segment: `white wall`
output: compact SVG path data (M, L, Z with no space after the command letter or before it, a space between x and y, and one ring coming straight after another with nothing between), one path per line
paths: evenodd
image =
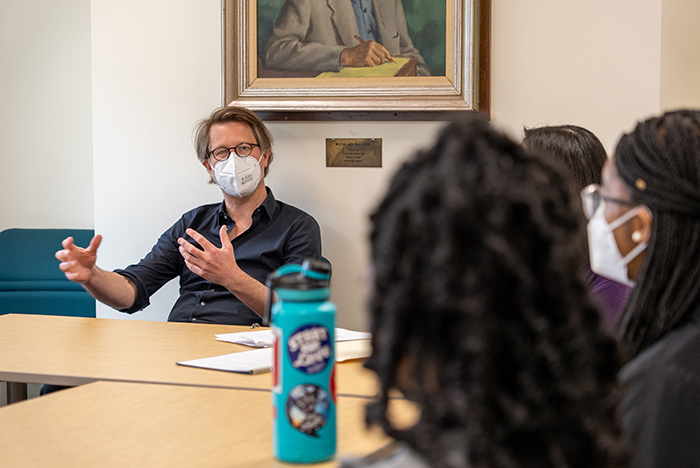
M635 121L659 111L660 76L661 0L604 0L570 1L533 0L523 1L493 0L492 61L492 97L493 121L503 125L513 136L521 136L523 126L574 124L583 126L594 132L609 150L613 150L622 130L629 130Z
M0 201L0 230L15 227L38 228L46 227L67 228L93 228L93 194L91 124L90 0L35 1L15 0L0 0L0 165Z
M700 28L698 24L700 17L700 2L684 0L664 0L662 11L661 82L661 111L667 111L682 108L700 108Z
M148 252L161 233L176 221L182 213L198 205L219 200L219 195L214 187L206 185L206 173L196 160L191 141L192 130L196 122L220 104L221 71L220 58L220 0L181 1L143 0L92 0L93 101L96 231L105 236L99 254L99 263L103 268L112 269L134 263ZM152 305L131 318L146 320L165 320L177 293L176 284L172 282L152 299ZM129 317L99 304L98 317Z
M106 237L100 252L100 266L113 269L136 261L148 251L159 235L188 208L221 199L216 188L206 184L206 175L195 159L190 136L195 122L220 104L220 0L123 0L119 2L108 0L0 0L0 126L3 170L0 174L0 189L5 202L0 209L2 226L40 225L90 227L94 200L94 227ZM696 55L673 24L684 19L683 31L692 31L698 17L697 7L680 0L667 0L663 0L515 1L493 0L492 71L492 114L494 123L518 138L524 125L575 123L592 129L612 150L621 131L631 128L636 120L660 111L661 102L696 103L697 86L677 87L679 64L696 61ZM367 214L377 201L394 169L413 150L430 142L441 124L412 122L336 123L304 123L270 122L277 156L267 181L278 197L313 213L322 225L325 252L335 266L333 299L339 304L339 324L355 328L365 328ZM324 168L324 142L327 137L383 137L384 165L382 169ZM133 318L164 320L177 292L173 283L153 298L153 305ZM44 158L39 177L33 175L31 162L24 155L26 143L51 140L51 158ZM122 314L100 307L99 316L125 318ZM94 156L89 152L91 115ZM94 184L90 178L94 162Z

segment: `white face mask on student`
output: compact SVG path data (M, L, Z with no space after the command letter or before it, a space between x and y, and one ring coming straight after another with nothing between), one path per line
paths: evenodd
M215 163L214 168L216 182L223 191L232 196L237 197L245 197L254 192L262 178L262 170L260 166L259 160L251 155L247 156L239 156L232 151L230 155L226 160Z
M640 207L633 208L609 224L604 215L605 204L601 204L588 222L588 238L591 270L595 273L615 281L632 287L635 283L628 277L627 265L642 252L647 248L647 242L640 243L624 257L620 252L614 236L613 230L622 225L641 211Z

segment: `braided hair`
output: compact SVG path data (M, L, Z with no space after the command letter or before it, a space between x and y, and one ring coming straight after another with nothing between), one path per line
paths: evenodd
M397 172L384 199L372 215L371 247L375 281L370 302L373 353L366 365L380 378L381 390L376 402L368 407L368 421L381 424L387 435L407 442L435 467L465 466L444 454L455 447L444 447L439 434L456 430L465 433L461 456L472 468L559 467L627 467L627 449L620 441L620 425L615 413L620 394L615 380L620 363L615 342L600 330L599 316L578 276L578 254L575 242L580 220L572 206L577 201L567 188L567 179L548 162L532 155L484 122L477 119L452 123L443 130L434 147L418 153ZM407 431L395 428L387 416L388 390L402 387L396 371L408 358L412 368L411 391L406 393L421 406L421 420Z
M664 334L685 322L700 304L700 111L680 110L640 122L632 133L623 136L617 146L614 159L619 175L630 188L633 200L649 207L653 215L651 237L637 280L636 286L630 295L622 317L622 340L631 356L635 356L661 338Z

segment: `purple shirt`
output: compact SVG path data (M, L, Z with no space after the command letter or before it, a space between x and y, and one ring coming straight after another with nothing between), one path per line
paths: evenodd
M590 295L600 310L605 327L610 330L616 330L620 316L625 305L631 289L630 287L594 273L587 264L584 271L587 287Z

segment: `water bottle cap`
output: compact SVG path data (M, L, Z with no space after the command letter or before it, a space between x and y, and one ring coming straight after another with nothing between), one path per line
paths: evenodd
M330 288L327 287L323 288L301 289L294 289L281 287L277 287L275 291L280 300L284 302L320 302L328 300L330 296Z
M297 265L285 265L269 275L267 281L268 288L276 289L307 290L325 288L330 287L331 269L330 264L326 261L311 259L305 259L301 266Z
M321 280L326 280L330 281L331 273L331 266L329 262L323 260L305 259L302 265L302 274L310 278Z
M327 300L330 296L331 265L327 260L305 259L301 266L293 264L284 265L267 276L266 284L269 290L263 321L266 325L269 321L273 290L277 292L278 297L283 301L298 302L315 302Z

